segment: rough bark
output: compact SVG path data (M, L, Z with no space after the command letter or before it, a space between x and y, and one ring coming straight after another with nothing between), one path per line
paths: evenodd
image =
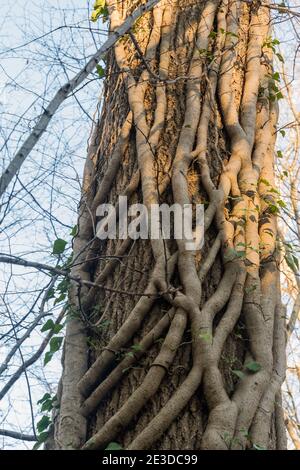
M276 244L276 223L273 162L277 113L276 103L269 99L272 73L272 50L265 45L270 32L270 10L266 7L234 0L163 0L139 20L129 35L119 40L107 59L106 89L101 121L94 131L87 159L79 218L79 230L74 245L74 274L114 290L73 287L70 293L73 315L68 325L65 349L60 412L55 430L56 446L62 448L104 449L110 442L119 442L125 449L210 449L283 448L285 440L280 409L280 390L285 372L285 326L281 306ZM205 244L200 252L186 251L185 241L112 240L101 243L95 236L97 206L103 202L115 202L119 194L127 195L132 203L143 202L149 209L152 203L205 203ZM108 1L111 31L115 30L140 2L125 0L121 2Z

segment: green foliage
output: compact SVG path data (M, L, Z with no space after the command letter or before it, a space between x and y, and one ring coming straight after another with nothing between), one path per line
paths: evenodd
M59 255L63 253L66 247L67 243L68 242L60 238L59 238L55 240L53 246L52 254L57 255Z
M37 441L32 449L36 450L47 440L49 433L49 427L52 423L51 418L47 415L43 415L37 424ZM49 393L45 393L43 397L39 400L38 400L37 404L41 405L41 412L46 412L50 413L54 408L58 408L57 398L55 394L52 398Z
M37 441L34 446L33 449L34 450L36 450L47 440L49 433L48 431L46 431L39 433L37 436Z
M53 336L50 341L49 345L50 347L49 351L46 352L44 359L44 366L48 364L52 359L54 354L59 350L61 346L63 341L63 337L59 336Z
M261 366L258 362L252 361L254 362L250 362L245 365L245 369L250 372L253 373L255 373L261 370Z
M280 43L280 41L278 39L274 38L274 39L270 36L268 37L267 37L262 46L262 47L266 47L272 49L273 52L276 53L276 45L277 47Z
M77 224L71 229L70 234L73 238L74 237L77 235L78 231L78 226Z
M134 351L141 351L143 349L140 344L135 344L131 346L131 349Z
M98 65L97 63L96 68L99 78L103 78L105 75L105 71L103 67L99 64Z
M41 332L49 331L49 330L53 332L55 334L57 334L62 330L63 326L64 325L53 323L55 322L51 319L49 319L43 326L41 329Z
M253 446L253 450L268 450L264 447L254 443Z
M266 47L272 50L275 55L280 62L284 63L284 59L282 55L278 52L277 53L276 46L277 46L281 43L280 42L278 39L270 37L268 37L263 44L263 47Z
M106 19L108 15L108 10L106 6L106 1L104 0L96 0L93 6L93 10L91 16L91 21L96 22L100 16L103 16L105 20Z
M123 449L121 445L119 443L115 442L110 442L112 443L109 443L107 447L104 449L107 450L112 451L117 450L121 450Z
M253 374L261 370L261 365L257 362L253 361L246 364L242 370L232 369L231 370L232 373L240 379L242 379L246 376L245 375L247 372Z
M238 35L237 34L230 31L226 31L222 28L220 28L220 31L221 33L226 35L227 36L238 38Z
M41 405L41 412L50 412L54 409L52 408L58 408L56 395L55 394L52 398L51 395L49 393L45 393L44 396L36 403Z
M285 260L287 264L292 271L297 274L299 270L299 261L297 257L293 254L287 253L285 255Z
M280 130L279 131L283 138L284 136L285 138L286 133L285 130L282 129Z
M243 379L245 374L240 370L232 370L232 373L238 377L238 378Z
M60 281L56 287L56 293L58 294L56 298L55 297L54 305L55 305L65 300L66 299L70 283L69 279L65 278L61 282Z
M280 76L279 72L274 72L273 74L269 75L270 80L269 81L269 99L270 101L274 101L279 100L284 98L283 94L282 93L279 89L278 86L279 81L280 83Z
M37 427L38 433L41 433L47 429L51 423L51 422L50 418L46 415L44 415L37 424Z

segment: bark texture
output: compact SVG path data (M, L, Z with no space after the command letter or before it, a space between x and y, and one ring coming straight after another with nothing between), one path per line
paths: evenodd
M93 133L86 163L77 237L74 242L74 275L98 284L91 288L74 286L69 294L73 313L67 324L60 408L55 427L55 441L58 448L104 449L111 442L117 442L127 449L238 449L255 448L276 449L285 447L283 419L280 410L280 390L285 372L285 321L281 305L276 242L276 198L274 175L274 151L277 110L276 102L270 99L273 69L271 48L266 45L271 34L269 9L258 2L247 3L234 0L162 0L153 10L140 18L129 34L120 39L107 58L107 75L101 121ZM118 195L127 195L131 203L142 202L149 208L154 203L205 204L205 243L200 252L187 251L185 240L111 240L104 242L95 238L96 208L103 202L115 203ZM111 31L115 30L141 2L130 0L117 1L107 1Z

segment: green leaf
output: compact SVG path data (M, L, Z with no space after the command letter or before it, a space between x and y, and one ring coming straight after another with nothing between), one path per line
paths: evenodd
M54 334L57 334L63 329L64 325L60 324L54 324L53 331Z
M277 203L280 207L285 208L287 207L285 202L282 200L278 200Z
M293 260L295 265L296 265L297 269L299 269L299 261L297 257L293 255L292 256Z
M134 353L130 351L131 352L127 352L126 355L128 357L134 357Z
M257 362L250 362L245 365L245 369L246 369L251 372L255 373L261 370L261 365Z
M141 351L143 349L140 344L135 344L131 346L131 349L135 351Z
M97 72L99 77L102 78L105 76L105 71L103 67L99 64L97 64L96 67Z
M208 37L213 39L217 36L217 32L213 31L211 31Z
M253 449L258 450L268 450L266 448L257 444L253 444Z
M282 55L280 53L276 53L276 55L279 61L283 63L284 63L284 59Z
M276 72L272 74L272 76L273 80L278 81L280 81L280 76L279 72Z
M121 445L119 443L115 442L111 442L105 449L106 450L111 450L109 451L116 450L121 450L123 449Z
M76 224L71 230L70 235L74 237L75 236L77 235L78 229L78 225Z
M58 255L63 253L68 242L60 238L57 239L56 239L53 245L53 249L52 254Z
M299 263L297 258L292 255L286 253L285 260L289 268L295 273L297 273L297 267L299 270ZM295 258L297 262L297 264L295 264Z
M277 153L277 157L279 158L283 158L283 155L281 150L278 150Z
M95 0L95 2L93 6L94 9L101 8L103 8L105 5L105 0Z
M37 404L41 404L45 401L50 399L51 397L52 396L48 393L45 393L43 397L39 400L38 399Z
M43 403L42 408L41 406L41 411L44 412L50 412L53 408L52 400L50 399Z
M41 433L37 436L37 440L38 439L33 448L33 450L37 450L46 440L47 439L49 434L48 431L45 431Z
M243 379L245 375L241 370L232 370L232 373L236 375L238 378Z
M46 300L50 300L50 299L54 298L55 294L55 292L54 288L50 288L52 289L49 289L46 297Z
M55 299L54 304L55 305L65 300L66 298L66 294L64 293L63 292L60 296Z
M285 137L286 133L285 131L281 129L280 131L279 131L282 136Z
M52 354L58 351L60 348L63 341L63 337L55 336L56 337L52 337L50 341L50 351Z
M269 208L268 206L270 212L273 214L278 214L279 212L279 211L278 207L274 204L269 204Z
M91 15L91 21L96 22L99 17L101 14L105 14L105 9L106 11L105 4L105 0L96 0L94 4L94 9Z
M55 325L52 319L49 319L43 326L41 329L41 332L46 332L44 331L52 330Z
M45 415L41 418L41 419L37 424L37 429L39 433L41 433L46 430L51 423L51 421L49 417Z
M68 279L63 279L57 286L57 290L61 293L66 293L69 287L70 283Z
M44 366L45 366L52 360L53 354L49 351L47 352L46 353L44 359Z

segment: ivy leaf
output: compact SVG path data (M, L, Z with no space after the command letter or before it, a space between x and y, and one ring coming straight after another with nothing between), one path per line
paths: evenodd
M60 296L55 299L54 304L55 305L63 301L64 299L65 301L66 295L65 293L62 293Z
M257 444L253 444L253 449L258 450L268 450L266 448Z
M299 269L299 261L297 257L293 255L292 256L293 260L295 265L296 265L297 269Z
M71 230L70 234L72 237L76 236L76 235L78 231L78 225L76 224Z
M91 15L91 21L96 22L100 15L104 13L104 10L106 10L105 5L105 0L96 0L93 7L94 9L94 10Z
M56 239L53 245L53 249L52 254L58 255L63 253L68 242L60 238L57 239Z
M143 349L140 344L135 344L131 346L131 349L135 351L141 351Z
M99 64L98 65L97 63L96 68L99 78L103 78L105 74L105 71L103 67Z
M51 422L50 418L47 416L45 414L37 424L37 429L39 433L41 433L47 429Z
M279 61L283 63L284 63L284 59L282 55L280 53L276 53L276 55Z
M105 0L95 0L95 2L93 6L94 9L101 8L103 8L105 5Z
M241 370L232 370L232 373L238 377L238 378L243 379L245 375Z
M250 362L245 365L245 368L249 371L253 373L255 373L261 370L261 365L257 362Z
M46 401L45 401L42 406L41 409L42 412L50 412L53 408L52 400L51 399Z
M134 357L134 353L130 351L131 352L127 352L126 355L128 357Z
M109 451L116 450L121 450L123 449L121 445L119 443L115 442L111 442L106 448L105 450L111 450Z
M49 290L47 294L46 299L49 300L53 298L54 298L55 294L55 292L54 288L53 288L49 289Z
M52 360L53 354L49 351L47 352L46 353L44 359L44 366L45 366Z
M63 337L62 337L54 336L56 337L52 337L50 341L50 351L52 354L58 351L60 348L63 341Z
M38 399L37 404L41 404L45 401L50 399L51 397L52 396L48 393L45 393L43 397L39 400Z
M43 326L41 329L41 332L46 332L44 331L52 330L55 325L52 319L49 319Z
M285 202L282 200L278 200L277 203L281 208L286 208L287 207Z
M37 440L38 439L33 448L33 450L37 450L46 440L47 439L49 434L48 431L45 431L41 433L37 436Z
M297 267L299 270L299 262L297 258L293 255L288 254L285 256L285 260L289 268L295 273L297 273ZM295 262L296 259L296 264Z

